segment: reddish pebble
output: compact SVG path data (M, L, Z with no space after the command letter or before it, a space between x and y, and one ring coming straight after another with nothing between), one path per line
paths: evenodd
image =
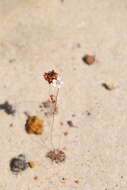
M95 61L95 56L87 55L85 55L82 59L86 64L90 65L94 63Z

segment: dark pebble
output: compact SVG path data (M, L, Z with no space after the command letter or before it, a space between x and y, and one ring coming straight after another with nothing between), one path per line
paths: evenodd
M13 109L12 105L7 102L9 101L5 101L5 103L1 104L0 105L0 110L4 110L8 115L14 115L15 114L15 110Z
M28 168L28 163L26 162L25 155L21 154L16 158L12 158L10 162L10 168L12 172L17 173L21 173L19 172L23 171Z

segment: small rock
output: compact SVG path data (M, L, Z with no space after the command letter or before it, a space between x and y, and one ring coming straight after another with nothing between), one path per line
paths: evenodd
M14 115L16 111L14 110L12 105L7 102L9 101L5 101L5 103L1 104L0 105L0 110L4 110L8 115Z
M68 132L64 132L64 136L68 136Z
M44 121L39 119L35 116L29 116L27 121L26 124L26 129L27 133L32 134L38 134L36 135L41 134L43 133L44 124Z
M28 168L28 164L26 160L25 155L21 154L19 156L11 159L10 163L10 167L11 171L15 173L16 174L21 173L19 172L23 171Z
M116 86L114 84L110 83L103 83L102 85L104 88L108 90L112 90L116 88Z
M95 62L95 56L87 55L85 55L82 59L86 64L91 65Z
M68 127L75 127L72 121L70 120L68 122L67 120L67 124L70 126Z

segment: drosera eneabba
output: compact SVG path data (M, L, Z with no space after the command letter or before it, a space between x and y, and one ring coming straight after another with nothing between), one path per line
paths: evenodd
M52 147L53 147L53 150L50 150L46 155L46 157L50 158L50 159L56 163L64 162L66 157L64 152L60 150L55 148L53 142L53 133L55 118L55 114L57 106L57 104L59 93L60 88L63 83L62 79L58 73L53 70L51 71L50 71L46 73L45 72L43 76L46 81L47 81L49 85L49 99L52 105L53 109L52 115L51 128L50 138ZM50 92L52 88L53 90L53 94L51 93Z

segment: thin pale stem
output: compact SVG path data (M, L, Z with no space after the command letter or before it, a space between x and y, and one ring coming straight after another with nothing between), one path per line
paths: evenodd
M51 137L50 135L51 143L54 150L53 139L53 131L55 119L55 112L57 108L57 101L59 92L59 88L58 87L55 99L55 102L53 108L53 113L51 127Z

